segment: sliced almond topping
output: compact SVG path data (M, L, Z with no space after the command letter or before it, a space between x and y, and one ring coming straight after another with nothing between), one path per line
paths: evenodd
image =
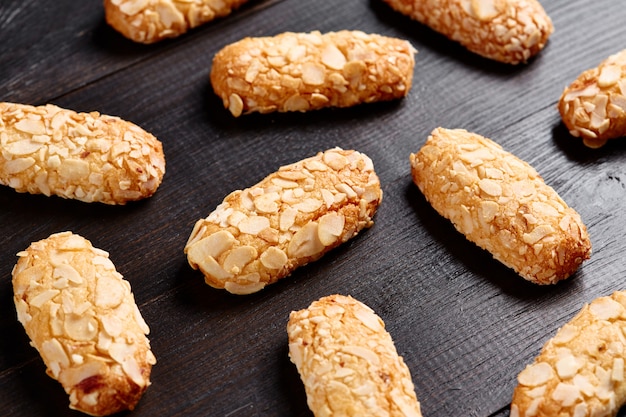
M362 61L350 61L345 64L343 68L343 74L346 79L351 83L358 84L362 79L362 77L366 75L367 65Z
M25 158L18 158L7 161L4 165L3 171L8 175L17 174L22 172L26 170L32 166L36 163L35 159L31 157L27 157Z
M572 378L578 371L582 365L572 354L568 354L557 361L556 366L557 373L561 379Z
M495 201L485 200L480 202L481 217L483 221L487 222L491 222L495 217L498 213L499 209L499 205Z
M269 269L278 269L282 268L287 264L288 258L286 253L282 250L276 247L272 246L262 253L260 257L260 260L263 265L264 266Z
M246 233L252 235L257 235L263 230L271 226L268 218L261 216L251 216L241 221L238 225L239 230L243 233Z
M62 345L57 339L53 338L54 339L47 340L42 343L42 355L44 359L48 362L55 362L59 364L62 368L68 367L70 364L69 358Z
M122 368L124 371L131 379L134 383L141 387L145 386L148 382L142 374L141 369L139 365L133 356L129 356L124 360L122 364Z
M576 387L585 395L590 397L591 396L595 396L596 387L590 382L588 378L583 375L575 375L573 378L573 382Z
M279 170L277 173L278 176L284 179L292 181L296 181L300 180L308 178L307 177L307 175L301 171L297 170Z
M265 287L266 283L262 282L246 284L241 284L231 281L225 282L225 289L229 292L233 294L244 295L251 294L259 291Z
M121 12L130 16L134 16L142 10L145 9L149 2L149 0L130 0L123 3L119 6Z
M267 193L260 196L254 199L254 203L257 210L263 213L273 213L277 212L279 207L277 202L280 198L280 195L276 192L270 192L272 193Z
M325 246L320 242L317 231L318 229L318 222L310 222L295 233L290 242L287 251L290 258L303 258L317 255L324 250Z
M318 237L321 243L325 246L329 246L335 243L339 237L343 233L343 229L345 224L345 217L335 212L331 212L326 214L319 219L318 233Z
M121 280L109 275L102 275L97 277L95 292L95 305L107 309L111 309L116 307L122 303L126 293L126 289Z
M356 308L354 311L355 317L360 320L363 324L371 330L375 332L380 332L384 330L384 325L381 319L372 311L367 309L361 308Z
M607 65L602 67L600 74L598 78L598 86L603 88L612 86L614 84L620 79L621 75L621 69L619 65Z
M113 315L105 315L100 318L103 328L108 335L112 337L119 337L124 329L124 324L121 318Z
M315 159L310 159L312 160L307 160L304 162L304 166L310 171L326 171L329 169L328 168L325 164L320 161Z
M81 284L85 281L81 275L75 268L68 264L61 264L54 268L53 273L53 278L64 278L71 282L75 284Z
M27 119L23 119L14 124L16 129L24 133L35 135L42 135L46 134L46 129L44 123L40 120Z
M19 156L23 156L32 154L36 152L43 147L43 143L39 143L34 141L28 140L20 140L15 142L10 143L4 146L4 149L9 153L13 155Z
M342 52L333 44L327 44L324 48L321 53L321 62L329 68L337 70L341 70L344 66L346 62L346 58Z
M349 162L347 158L339 153L330 151L326 151L323 156L323 160L326 165L335 170L338 171L342 170Z
M538 242L542 239L554 233L554 229L549 225L541 225L536 227L529 233L523 233L523 241L528 244L533 245Z
M90 173L89 163L87 161L76 159L65 159L61 164L58 170L59 175L69 182L77 182L88 177Z
M222 253L234 245L236 240L230 232L223 230L214 233L192 245L189 249L189 257L198 261L207 257L217 258Z
M561 328L557 333L553 340L555 344L566 344L575 338L579 333L578 329L575 325L567 324Z
M569 407L575 404L577 400L581 398L580 392L577 387L573 385L560 382L554 390L552 394L552 398L556 401L560 402L563 407Z
M242 99L238 94L232 93L228 98L228 109L234 117L238 117L242 114L244 106L243 100Z
M351 346L342 346L340 350L344 352L364 359L374 366L380 366L380 359L376 353L369 349L361 346Z
M496 181L489 179L485 178L480 180L478 184L480 189L486 194L493 197L499 197L502 193L502 186Z
M237 274L241 272L245 266L253 260L257 258L257 251L254 247L250 246L242 246L233 249L227 254L224 260L223 264L223 268L227 271L233 274Z
M296 217L299 211L294 208L289 207L285 209L280 214L279 225L281 231L288 231L295 222Z
M540 362L527 366L518 376L518 382L523 385L534 387L542 385L547 382L555 376L553 369L550 365L544 362Z
M318 210L322 206L323 202L320 200L313 198L308 198L292 206L296 210L306 213L312 213Z
M285 111L298 111L303 112L309 109L310 106L308 101L303 97L296 94L290 97L284 102L283 109ZM316 79L311 75L308 76L312 78L308 81L314 82Z
M624 308L621 304L610 298L606 297L602 297L593 301L589 306L591 313L595 315L598 319L605 320L613 320L619 318L624 312Z
M305 84L312 85L321 85L324 83L326 70L322 65L315 63L305 63L302 67L302 79Z
M344 183L340 183L335 186L335 187L339 192L343 193L349 197L351 199L358 197L357 193L348 185Z
M495 5L495 0L471 0L471 9L474 15L478 18L483 21L489 21L498 15L498 11Z
M191 251L189 254L189 259L194 262L203 273L221 281L231 278L232 274L223 269L219 264L213 257L209 256L199 259L192 259Z
M29 302L31 306L36 308L40 308L49 301L56 297L61 291L53 289L48 289L41 292L31 299L30 298Z
M85 341L96 340L98 332L98 322L92 315L85 315L79 316L75 314L66 314L64 322L64 329L66 334L72 339L80 341Z
M272 184L273 184L281 188L286 189L293 189L298 187L298 183L296 181L281 179L283 178L274 178L271 180Z

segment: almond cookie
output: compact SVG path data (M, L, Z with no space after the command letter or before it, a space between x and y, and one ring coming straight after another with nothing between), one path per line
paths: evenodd
M107 204L122 204L152 196L162 181L165 170L165 160L161 143L154 136L135 125L120 118L93 113L79 113L52 105L36 106L0 102L0 184L6 185L18 191L79 200L85 202L99 202Z
M305 387L308 405L315 416L362 416L421 417L420 405L416 397L409 369L397 352L391 337L385 329L384 322L366 305L348 296L332 295L313 302L307 309L291 312L287 328L289 339L289 357L297 368Z
M597 416L614 417L626 402L626 387L624 362L626 342L624 331L626 327L626 292L618 291L607 297L601 297L584 306L574 318L559 330L553 338L547 341L538 357L518 375L518 383L513 396L510 417L548 417L557 416L590 417Z
M603 146L608 139L618 138L626 135L626 49L607 58L598 67L583 72L570 86L566 87L561 96L558 105L559 112L565 125L573 136L582 138L585 145L591 148L597 148Z
M336 148L281 168L250 188L234 191L206 218L197 221L184 249L190 265L203 273L207 284L237 294L253 293L288 275L297 267L318 259L330 250L353 237L361 230L373 224L372 218L382 198L382 191L370 157L358 152Z
M220 17L226 16L248 0L108 0L104 0L105 17L108 24L127 38L139 43L149 44L157 42L167 38L173 38L181 35L189 30Z
M224 105L235 117L252 112L268 113L272 112L305 111L331 107L347 107L363 103L397 99L407 95L412 82L415 49L405 40L357 31L342 31L323 34L315 31L310 33L285 33L272 37L248 38L227 46L217 53L214 58L210 78L215 93L222 98Z
M432 29L459 43L471 51L487 58L509 64L518 64L524 62L542 50L554 29L551 20L539 2L534 0L383 0L394 9L428 26Z
M410 156L413 180L436 211L452 222L458 231L480 247L487 250L498 260L514 270L524 278L536 284L553 284L571 275L583 261L590 257L591 246L587 231L578 213L567 205L530 165L504 150L494 142L479 135L462 130L436 128L419 152Z
M106 252L93 247L89 241L71 232L62 232L32 244L25 251L18 253L19 259L13 270L14 300L18 318L44 362L49 376L59 381L69 396L70 408L96 416L103 416L129 409L133 409L148 386L152 366L156 361L146 336L150 332L135 303L129 283L116 271Z

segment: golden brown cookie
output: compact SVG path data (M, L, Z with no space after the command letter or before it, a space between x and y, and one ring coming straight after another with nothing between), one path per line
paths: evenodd
M189 30L220 17L226 16L248 0L104 0L105 17L108 24L123 35L136 42L148 44L160 41L167 38L173 38L181 35Z
M235 117L253 112L267 113L271 112L306 111L329 107L347 107L362 103L396 99L406 96L411 88L414 64L415 49L405 40L357 31L342 31L323 34L316 31L309 33L284 33L271 37L247 38L223 48L214 58L210 76L214 91L223 101L224 105Z
M197 221L184 249L190 265L204 274L207 284L216 288L223 288L232 293L245 294L255 292L288 275L298 267L318 259L330 250L353 237L361 230L373 224L372 218L382 199L382 191L370 157L358 152L336 148L281 168L250 188L234 191L206 218Z
M20 192L58 196L88 202L99 202L107 204L122 204L152 196L161 183L165 170L165 160L161 143L152 135L134 124L115 117L91 113L79 113L52 105L36 106L0 102L0 184L6 185Z
M617 291L609 297L601 297L584 306L578 314L558 331L554 337L547 341L538 357L517 376L518 383L513 396L510 417L551 417L556 416L589 417L597 416L614 417L626 402L626 387L624 362L626 343L624 332L626 328L626 291Z
M307 309L291 312L287 328L289 339L289 356L297 368L305 387L308 406L316 417L329 416L366 416L421 417L420 405L416 396L409 369L397 352L394 343L383 322L368 306L350 297L339 295L332 295L313 302Z
M436 211L452 222L458 231L480 247L489 251L494 257L529 281L539 284L553 284L570 276L582 262L590 257L591 246L587 231L578 213L567 205L530 165L503 149L496 143L479 135L458 129L454 130L438 128L433 131L424 145L417 154L410 154L410 160L413 180Z
M71 232L62 232L31 244L25 251L18 253L19 259L13 270L14 299L18 318L44 362L49 376L59 381L69 396L70 408L96 416L103 416L129 409L133 409L150 383L151 368L156 361L146 336L149 330L136 305L129 284L115 269L106 252L93 247L89 241Z
M626 49L620 52L610 56L597 67L584 72L570 85L563 91L558 104L558 108L565 125L573 136L582 138L585 145L592 148L597 148L603 146L607 140L621 137L626 135Z
M394 9L428 26L434 30L459 43L471 51L487 58L510 64L518 64L526 61L542 50L554 29L550 18L537 0L383 0Z

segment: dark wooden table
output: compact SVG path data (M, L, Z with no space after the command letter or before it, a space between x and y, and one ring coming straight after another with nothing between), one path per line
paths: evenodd
M0 100L39 105L51 102L69 109L117 115L141 126L162 140L168 165L163 184L150 200L118 207L15 193L9 187L0 187L0 416L75 416L60 385L45 374L43 364L17 320L12 299L11 274L17 252L57 231L72 230L108 252L117 268L131 284L139 307L151 329L150 339L159 363L153 368L152 383L132 416L310 416L300 378L287 356L286 324L290 310L303 308L320 297L334 293L349 294L369 305L381 316L410 369L425 417L505 417L519 371L535 357L544 343L589 300L626 288L626 140L617 140L598 150L587 149L564 128L555 106L563 88L585 70L626 46L626 8L618 0L544 0L544 5L556 28L545 50L528 64L514 67L481 59L423 26L392 11L380 0L253 1L232 15L199 28L179 38L148 46L131 43L105 24L101 0L57 1L1 0L0 7ZM253 185L278 167L335 146L358 150L372 157L385 194L373 227L343 246L253 296L234 296L206 286L200 274L189 267L182 249L196 220L209 214L228 192ZM491 138L532 165L582 217L588 228L595 253L573 277L555 286L541 287L528 283L461 236L431 208L411 181L408 157L422 146L432 128L465 128ZM418 50L413 89L405 100L346 109L293 114L252 115L233 119L212 91L208 76L213 55L222 47L245 36L271 35L286 31L331 31L356 29L409 39Z

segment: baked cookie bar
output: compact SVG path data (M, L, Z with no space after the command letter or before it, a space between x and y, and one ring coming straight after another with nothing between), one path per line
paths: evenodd
M232 11L246 2L248 0L104 0L105 17L108 24L127 38L139 43L151 44L169 38L177 37L196 27L218 18L229 15Z
M271 37L247 38L223 48L214 58L210 76L214 91L223 101L224 105L235 117L253 112L267 113L277 111L281 112L314 110L326 107L347 107L365 103L402 98L408 94L412 83L415 49L405 40L357 31L342 31L322 34L316 31L309 33L284 33Z
M79 113L52 105L34 106L4 102L0 104L0 183L13 188L17 191L79 200L85 202L99 202L107 204L122 204L152 196L160 185L165 171L165 160L162 145L154 136L132 123L113 116L102 115L96 112Z
M589 417L599 416L610 417L616 416L621 406L626 403L626 388L624 360L626 351L626 339L624 333L626 326L626 291L617 291L609 297L601 297L584 306L576 316L559 330L554 337L547 341L538 357L517 376L518 383L513 396L510 417L551 417L556 416Z
M290 358L297 368L305 387L308 406L316 417L341 416L421 417L420 405L416 396L409 369L398 354L390 334L385 329L384 321L367 306L351 297L339 295L332 295L313 302L307 309L291 312L287 328Z
M383 0L394 9L428 26L432 29L459 43L471 51L487 58L509 64L517 64L525 62L542 50L554 29L550 18L537 0Z
M585 145L592 148L597 148L603 146L607 140L621 137L626 135L626 49L620 52L610 56L597 67L584 72L570 85L564 89L558 104L558 108L565 125L573 136L582 138Z
M360 152L335 148L281 168L250 188L234 191L206 218L196 222L185 248L190 266L203 272L207 284L216 288L223 288L232 293L245 294L256 292L293 272L298 267L318 259L330 250L353 237L361 230L373 224L372 218L382 199L382 190L370 158Z
M437 128L433 131L424 145L417 154L409 155L413 180L436 211L453 223L456 229L480 247L489 251L495 258L514 270L524 278L536 284L553 284L570 276L591 253L591 246L587 231L578 213L567 205L530 165L503 149L493 141L465 130Z
M31 244L25 251L18 253L19 259L12 272L15 304L18 318L44 362L49 376L59 381L69 396L70 408L96 416L103 416L134 408L149 385L151 369L156 361L146 337L149 330L136 305L129 284L117 271L105 251L93 247L89 241L71 232L62 232Z

